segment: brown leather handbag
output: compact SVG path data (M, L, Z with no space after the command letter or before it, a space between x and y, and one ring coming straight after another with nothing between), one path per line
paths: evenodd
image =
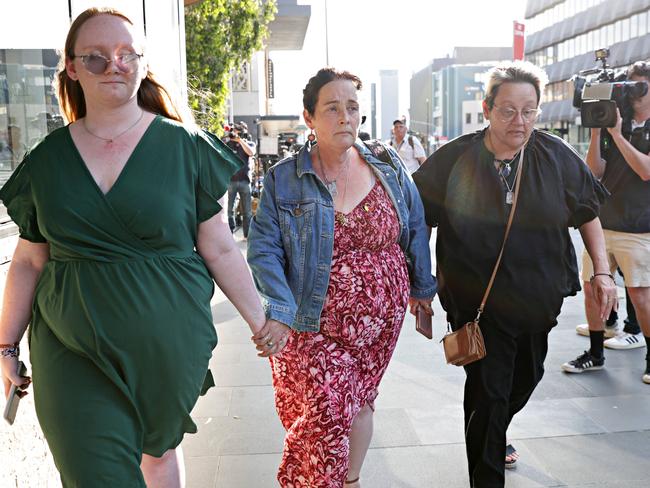
M480 317L483 311L496 276L503 254L505 246L511 227L513 221L519 193L521 176L523 172L523 162L524 148L522 147L520 154L516 177L514 195L510 212L501 249L485 292L476 317L473 321L468 322L455 332L449 331L442 339L446 360L448 364L452 364L458 366L463 366L484 358L486 354L485 344L479 324Z

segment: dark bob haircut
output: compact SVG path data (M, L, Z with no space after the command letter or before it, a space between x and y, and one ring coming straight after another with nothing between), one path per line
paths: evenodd
M357 90L361 90L362 86L362 82L358 76L352 74L347 71L339 71L330 67L319 69L316 75L309 80L303 91L303 107L310 115L314 114L315 108L317 103L320 90L323 86L332 81L341 80L348 80L353 82Z

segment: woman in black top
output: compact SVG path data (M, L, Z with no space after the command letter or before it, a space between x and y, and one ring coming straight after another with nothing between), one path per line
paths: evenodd
M487 349L487 357L465 367L467 377L464 396L466 444L471 487L503 487L507 428L514 414L523 408L543 374L543 363L547 350L547 335L556 322L564 298L580 290L576 258L568 230L571 225L579 229L596 269L592 284L604 318L615 303L616 289L608 268L598 210L606 193L577 154L560 138L533 128L539 109L540 96L546 75L530 63L517 62L501 65L491 70L483 110L490 127L482 131L459 137L435 152L413 176L423 201L428 225L438 227L436 249L441 301L454 331L474 318L501 247L512 201L520 151L524 150L521 184L515 217L495 283L480 322Z

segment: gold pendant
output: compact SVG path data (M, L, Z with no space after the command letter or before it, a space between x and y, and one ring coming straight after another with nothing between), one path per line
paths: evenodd
M347 221L346 217L345 215L341 213L337 213L336 217L336 221L340 224L339 225L345 226Z

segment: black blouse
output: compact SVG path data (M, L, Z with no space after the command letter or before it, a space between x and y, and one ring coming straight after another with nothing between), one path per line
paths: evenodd
M603 184L611 194L601 212L601 219L603 228L620 232L635 233L650 233L650 181L645 181L631 168L610 136L606 135L607 148L602 151L602 158L607 162L602 180ZM644 138L649 132L639 130L634 134Z
M510 334L547 330L555 325L564 297L576 294L580 287L575 253L568 230L569 226L578 227L596 217L607 193L575 151L560 138L545 132L534 130L525 148L522 179L516 213L498 274L485 310L489 321ZM427 225L438 226L436 248L437 265L440 282L439 296L454 329L474 318L501 247L511 204L506 204L506 188L494 164L494 156L484 145L485 130L477 133L461 136L436 151L413 176L424 204Z

